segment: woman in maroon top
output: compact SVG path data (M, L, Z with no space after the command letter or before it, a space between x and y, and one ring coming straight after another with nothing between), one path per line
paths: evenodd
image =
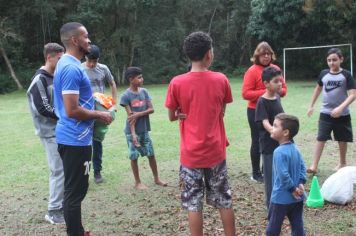
M265 86L261 78L263 69L268 66L272 66L281 69L276 65L271 63L277 59L274 52L270 45L266 42L262 42L257 45L251 60L254 63L245 73L242 86L242 97L248 101L247 110L247 116L251 132L251 143L250 154L252 166L252 173L251 180L263 183L263 177L261 172L260 163L259 131L257 126L255 122L255 114L256 104L258 99L265 91ZM283 81L282 86L281 96L285 95L287 91L285 81Z

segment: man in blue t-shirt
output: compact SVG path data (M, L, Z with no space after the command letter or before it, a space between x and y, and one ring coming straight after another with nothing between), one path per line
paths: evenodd
M107 124L112 123L112 118L110 113L101 111L94 111L94 101L91 90L90 82L82 66L80 61L90 49L88 34L87 30L82 24L75 22L71 22L63 25L60 30L61 40L66 49L66 53L62 56L57 65L54 75L54 101L55 113L58 118L56 129L56 138L58 145L58 151L62 159L65 178L63 208L65 221L67 226L67 235L89 235L89 233L84 231L81 221L81 203L85 196L88 188L89 170L92 152L92 137L94 120L97 119Z

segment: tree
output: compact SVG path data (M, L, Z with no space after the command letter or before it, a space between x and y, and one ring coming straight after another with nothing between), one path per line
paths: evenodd
M114 68L114 74L118 79L119 84L123 84L123 75L127 67L132 65L134 58L134 54L138 35L136 32L138 4L142 1L121 0L123 1L111 0L106 1L96 0L88 1L84 0L80 0L75 12L67 16L68 19L79 21L85 25L89 32L89 36L92 42L99 45L102 51L102 59L100 60L106 61L110 68Z
M352 43L354 52L356 49L356 45L355 41L356 37L356 5L355 1L349 0L331 0L327 1L307 0L303 9L306 14L306 25L301 30L300 36L298 39L301 44L309 46L316 45L326 45L335 44ZM309 65L305 65L306 69L308 69L308 67L320 69L326 67L325 59L326 49L319 52L321 53L315 53L309 57L309 61L314 61ZM349 57L349 53L345 53L345 59L343 65L344 68L349 68L351 62ZM356 61L354 59L354 69L356 65Z
M6 22L7 18L0 18L0 53L3 57L7 66L11 76L15 82L19 90L23 89L23 87L16 75L16 74L8 57L6 51L5 46L7 42L7 40L11 38L11 39L16 40L20 40L18 36L14 33L12 28L6 25Z
M211 69L228 73L235 72L239 73L241 67L250 64L249 59L257 42L264 40L269 42L279 56L284 47L308 46L323 44L352 42L356 48L356 5L354 0L330 0L326 1L314 0L177 0L70 0L63 1L47 0L0 0L1 24L0 43L0 71L9 70L11 75L0 81L0 92L16 89L13 79L18 86L28 86L33 71L43 60L42 49L44 44L50 42L60 42L59 29L65 22L76 21L83 23L87 27L91 41L98 44L102 51L102 61L110 67L120 84L124 83L122 76L128 66L139 66L143 68L146 83L164 83L169 81L173 75L186 71L189 63L182 50L182 46L185 36L194 31L208 31L214 40L215 59ZM307 60L294 61L296 67L306 70L316 67L312 63L322 64L321 58L316 56ZM14 68L19 76L16 82ZM32 22L26 25L22 22Z
M303 10L304 0L282 0L278 1L270 0L251 0L251 14L247 29L248 33L260 41L267 41L275 48L280 48L279 46L282 42L284 48L292 45L297 45L298 43L296 39L299 37L299 33L304 24L305 13Z

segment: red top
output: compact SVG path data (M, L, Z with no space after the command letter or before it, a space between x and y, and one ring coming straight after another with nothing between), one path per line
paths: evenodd
M254 64L247 70L244 76L242 87L242 97L246 100L248 100L248 108L250 108L255 109L258 98L264 94L265 90L265 86L262 80L262 72L265 67L261 65L258 65ZM285 96L287 91L287 87L284 79L283 78L282 84L282 88L281 97ZM277 65L271 64L268 66L272 66L280 70L280 69Z
M181 112L186 114L186 119L180 121L180 134L181 138L180 149L180 161L183 166L190 168L209 168L218 164L226 158L226 147L228 143L225 131L223 117L223 108L224 104L229 103L233 101L230 85L226 76L221 73L208 71L206 72L190 72L174 77L171 81L168 88L165 105L169 109L174 111L180 108Z

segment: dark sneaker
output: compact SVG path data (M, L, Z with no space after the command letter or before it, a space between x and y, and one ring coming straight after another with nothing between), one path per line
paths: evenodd
M263 183L264 181L264 179L262 175L260 174L254 174L251 176L251 180L258 183Z
M85 231L83 235L84 236L91 236L91 235L90 231Z
M49 210L47 214L45 216L45 220L52 224L64 224L65 222L63 214L63 212L60 208L59 210Z
M103 179L100 172L96 172L98 173L94 173L94 180L96 184L99 184L103 182Z

